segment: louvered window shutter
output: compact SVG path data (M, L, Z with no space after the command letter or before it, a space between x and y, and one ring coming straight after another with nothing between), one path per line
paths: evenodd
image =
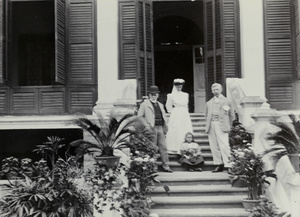
M239 27L239 5L237 0L204 0L205 20L206 61L207 84L207 99L212 98L211 85L216 82L222 84L225 92L225 86L226 78L233 77L240 77L240 50Z
M294 94L296 91L293 85L293 81L295 77L294 58L293 29L292 28L292 4L291 0L264 0L265 33L266 78L266 90L268 100L272 106L277 109L293 109L295 98Z
M299 0L294 0L294 4L295 18L295 29L296 37L295 35L296 43L296 50L297 68L297 78L299 81L300 77L300 18L300 10L299 5L300 7Z
M207 75L207 86L206 84L207 90L207 97L210 98L212 97L211 89L211 85L215 82L216 75L215 68L215 62L216 62L215 58L216 54L215 43L215 30L214 25L215 27L215 21L214 4L213 0L205 0L204 2L205 18L205 45L206 43L205 52L206 71Z
M95 12L95 0L69 0L68 21L69 33L68 42L69 40L68 52L69 56L68 75L68 80L69 84L96 84L96 46L95 42L96 38L95 29L95 21L96 17Z
M239 0L223 0L223 6L222 4L223 11L222 15L223 19L222 26L223 24L223 44L224 64L224 68L225 78L238 78L241 76L240 59L240 36L239 31L240 33L239 24Z
M3 0L0 0L0 35L1 33L0 42L0 80L0 84L2 84L6 83L8 78L7 74L6 65L6 48L5 50L6 44L6 10L5 10L7 2Z
M138 79L139 83L138 82L139 89L138 94L138 98L147 95L147 89L154 83L153 60L153 44L152 29L153 31L152 24L153 26L152 19L152 1L138 1L139 25L139 60L140 70Z
M65 84L65 72L66 70L65 63L66 65L65 50L66 45L65 40L65 16L66 12L65 7L65 0L55 0L55 47L56 45L55 51L56 49L55 56L55 65L56 69L55 72L55 82L59 83L60 84Z
M96 28L95 30L96 22L96 0L68 0L67 11L68 41L68 59L67 63L68 88L67 92L68 98L68 112L76 112L91 113L97 99L97 90L96 92L97 84L96 63L97 59L96 54Z
M153 51L152 22L152 2L144 0L128 0L119 2L120 24L120 79L137 79L138 83L138 90L137 97L140 98L147 94L147 88L154 83Z
M130 1L126 0L127 1L120 1L119 3L120 31L119 29L120 35L120 78L123 79L136 79L138 70L137 65L137 26L136 13L137 15L136 5L135 1L131 0Z

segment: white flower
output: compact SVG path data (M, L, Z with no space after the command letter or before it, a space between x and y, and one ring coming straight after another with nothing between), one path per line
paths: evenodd
M136 158L135 157L135 161L142 162L144 160L140 157Z
M230 109L231 108L227 105L224 105L223 108L225 111L229 111Z

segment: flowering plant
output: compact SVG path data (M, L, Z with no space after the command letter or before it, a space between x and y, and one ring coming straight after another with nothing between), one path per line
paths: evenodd
M245 148L236 149L231 152L231 159L230 161L232 166L230 171L234 174L238 174L242 179L246 181L248 190L248 199L257 199L262 193L264 183L270 184L265 178L270 177L276 178L273 170L268 171L264 171L263 168L264 164L260 155L255 152L250 143L248 143Z
M260 201L259 205L253 208L250 212L250 213L249 217L284 217L282 216L290 217L290 215L285 212L282 212L275 204L270 201L268 197L264 196L260 196L259 201L260 199Z
M103 214L106 210L119 212L123 217L144 217L149 216L152 203L151 198L145 194L150 192L154 182L156 170L155 160L146 155L143 155L136 150L136 154L131 154L130 168L120 165L115 168L108 168L104 165L97 163L95 171L89 171L85 181L92 186L96 200L95 207L99 213ZM127 175L128 183L121 181L120 177Z

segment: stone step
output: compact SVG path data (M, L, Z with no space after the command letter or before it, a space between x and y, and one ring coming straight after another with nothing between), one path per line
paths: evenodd
M243 207L242 203L242 199L246 197L245 195L230 195L226 196L222 195L213 196L209 195L204 195L206 196L174 196L170 197L160 196L153 196L151 197L154 204L153 209L159 209L163 208L165 209L182 208L186 209L191 208L229 208L227 207L236 208L241 208Z
M203 157L205 161L212 161L212 153L210 152L210 148L209 151L208 149L206 153L206 151L202 151L202 157ZM180 155L174 154L169 154L169 161L173 161L178 162L181 157Z
M205 196L209 195L213 196L220 195L246 195L247 193L247 189L245 188L239 188L233 187L230 185L209 185L195 184L197 185L183 186L169 186L169 194L167 194L163 186L159 186L155 188L151 194L152 195L169 197L170 196Z
M169 166L170 166L172 170L177 171L185 171L186 169L177 161L169 161ZM204 166L203 164L202 167L203 171L209 171L213 170L216 166L214 165L212 159L210 162L209 160L204 162ZM159 168L157 168L161 171L162 162L158 161L157 164Z
M202 125L198 126L200 125L195 125L194 127L193 125L193 130L194 134L199 133L205 133L205 126L200 126Z
M234 208L228 207L223 209L217 208L209 208L181 209L177 209L179 208L173 209L151 209L151 213L155 213L159 215L159 217L246 217L250 214L248 212L243 209L245 208Z
M161 182L156 184L158 185L156 186L161 186L165 185L170 186L183 186L200 185L198 184L205 185L229 185L230 183L229 178L229 174L226 172L213 173L210 171L197 172L181 171L175 171L172 173L162 172L158 172L158 174L157 179Z

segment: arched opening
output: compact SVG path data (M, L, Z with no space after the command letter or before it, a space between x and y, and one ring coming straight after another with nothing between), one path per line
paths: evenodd
M194 112L194 77L193 54L193 46L198 45L204 45L203 24L202 2L157 2L153 4L154 36L154 49L155 83L160 89L160 101L165 104L167 94L171 92L173 84L173 79L178 78L183 78L186 82L182 91L189 93L190 98L189 109L190 112ZM197 14L197 16L192 17L193 14Z

